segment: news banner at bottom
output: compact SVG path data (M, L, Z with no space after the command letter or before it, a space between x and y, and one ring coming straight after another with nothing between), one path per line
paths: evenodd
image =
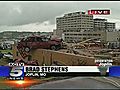
M45 77L52 77L67 76L101 76L101 74L105 74L103 75L105 76L120 77L120 66L112 66L106 67L90 66L24 66L24 64L13 64L12 66L12 64L9 66L0 66L0 77L7 77L11 80L24 80L24 77L34 77L38 78Z

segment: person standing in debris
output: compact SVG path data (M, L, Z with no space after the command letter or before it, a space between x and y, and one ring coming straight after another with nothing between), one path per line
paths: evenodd
M0 50L0 59L3 58L3 54Z

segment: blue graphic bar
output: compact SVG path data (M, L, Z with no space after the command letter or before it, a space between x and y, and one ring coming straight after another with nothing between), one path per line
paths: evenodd
M8 77L10 72L10 67L8 66L0 66L0 77Z
M112 66L110 67L109 68L109 76L120 77L120 66Z

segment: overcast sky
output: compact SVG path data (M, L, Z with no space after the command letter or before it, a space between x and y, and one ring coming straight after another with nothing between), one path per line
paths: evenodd
M29 2L31 1L25 2L16 2L11 1L7 2L0 2L0 29L1 31L10 30L28 31L51 31L56 28L55 25L55 18L61 16L65 13L79 11L86 11L90 9L110 9L111 11L111 15L104 15L94 16L94 18L97 17L103 18L107 18L109 20L107 21L115 22L117 28L120 28L120 2L114 1L116 2L110 1L112 2L108 1L105 2L101 1L97 1L95 2L91 1L87 2L89 1L82 2L84 1L72 1L70 2L66 1L62 2L58 1L54 2L52 1L40 2L34 1L36 2Z

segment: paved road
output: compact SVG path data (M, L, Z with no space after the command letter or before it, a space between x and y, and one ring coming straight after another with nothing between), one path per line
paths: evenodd
M120 90L120 88L117 87L109 83L101 82L91 78L81 77L77 77L69 79L68 79L56 81L49 82L42 84L36 85L29 88L31 89L119 89Z

